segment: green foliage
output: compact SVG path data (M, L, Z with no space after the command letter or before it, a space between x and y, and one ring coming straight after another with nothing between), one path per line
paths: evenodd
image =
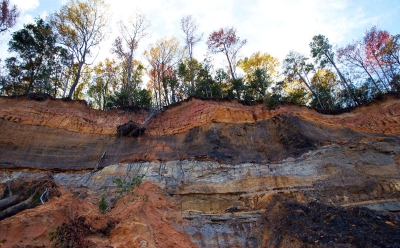
M302 89L298 89L294 91L292 91L285 97L284 98L285 101L298 105L305 105L306 103L306 98L307 92L304 92L306 91Z
M110 109L119 108L124 106L128 106L129 103L128 98L128 91L124 89L120 89L122 90L118 91L111 95L106 96L105 110L106 109Z
M138 89L138 98L136 104L137 107L144 108L149 108L151 107L151 103L152 99L151 91L147 89Z
M266 107L271 108L275 108L279 106L280 106L281 102L281 95L279 94L267 94L264 98L264 103Z
M124 194L130 192L136 187L140 186L142 182L142 180L145 175L143 174L139 175L134 176L130 182L126 182L119 178L115 178L113 181L117 186L119 195Z
M101 199L98 205L99 209L103 214L107 211L108 207L108 205L106 201L105 195L102 195Z
M61 225L57 227L55 231L51 231L49 234L49 240L53 242L52 247L81 247L85 247L85 240L86 236L90 233L91 226L85 223L85 218L81 216L75 215L75 217L67 222L62 223Z
M318 34L320 35L316 35L312 38L312 42L309 45L311 50L311 54L314 59L316 63L318 63L321 68L325 67L329 63L333 64L334 56L334 54L332 50L332 46L329 42L328 37L327 39L324 35Z
M129 105L128 95L128 91L121 89L118 93L118 91L111 95L107 95L105 99L105 109L111 109L124 107ZM136 101L133 105L140 108L149 108L151 107L152 99L151 91L147 89L137 89L133 91L135 92L134 93L137 97Z
M65 70L66 66L70 64L71 58L66 49L56 45L56 35L52 30L50 25L41 19L37 19L35 23L24 25L24 28L12 34L12 38L8 44L10 52L13 52L17 55L6 59L6 65L9 71L10 79L17 82L26 94L33 92L47 93L53 96L57 96L57 91L61 86L59 73ZM22 93L20 92L15 92L16 88L10 88L8 94Z

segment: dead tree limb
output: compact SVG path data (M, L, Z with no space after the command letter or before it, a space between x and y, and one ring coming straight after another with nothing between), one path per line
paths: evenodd
M34 199L35 194L36 196L37 190L33 195L26 200L4 210L5 211L0 212L0 221L4 219L17 214L30 207L31 206Z
M0 211L1 211L9 207L17 204L23 200L21 196L18 194L19 195L14 195L7 198L3 199L0 200Z
M93 174L97 171L100 164L106 153L106 150L102 155L98 161L98 162L95 167L89 174L89 175L82 179L81 185L86 186L87 181L88 181Z

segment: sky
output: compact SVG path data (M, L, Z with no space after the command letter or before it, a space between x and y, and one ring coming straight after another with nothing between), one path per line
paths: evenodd
M247 40L247 44L242 48L239 57L248 57L255 52L268 53L282 61L291 49L309 56L309 44L313 36L319 34L326 36L334 47L341 47L362 37L366 30L373 25L377 25L379 29L387 30L392 34L400 34L400 0L255 0L129 0L104 0L109 4L111 32L108 37L95 52L90 62L96 63L108 57L114 57L110 52L111 44L118 35L117 21L126 19L135 12L144 13L151 22L151 36L141 41L136 55L137 59L144 61L143 52L159 39L174 36L180 40L183 46L184 36L180 28L180 20L183 16L192 15L199 25L199 31L204 33L203 39L194 49L194 57L202 62L207 52L206 41L210 33L224 27L236 27L238 37ZM7 51L7 44L11 37L11 33L23 28L23 25L32 22L38 17L44 18L50 14L59 10L62 5L66 4L68 0L9 0L20 9L21 15L16 26L7 33L0 36L0 58L4 59L10 56ZM224 58L222 54L212 55L216 69L224 67Z

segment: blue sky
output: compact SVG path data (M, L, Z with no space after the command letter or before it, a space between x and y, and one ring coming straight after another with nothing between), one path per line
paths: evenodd
M194 49L195 57L202 61L207 51L205 41L211 32L222 27L235 27L239 36L248 40L247 45L242 49L241 56L248 56L257 51L266 52L282 60L291 49L309 55L308 45L315 34L324 34L335 46L344 46L353 40L361 38L366 30L373 25L377 25L381 29L387 30L392 34L400 34L400 0L273 0L203 0L199 1L177 0L105 0L110 6L110 24L114 27L119 19L126 19L131 14L136 11L146 14L152 25L151 29L152 35L140 43L137 58L144 60L141 55L149 46L149 44L165 36L175 36L183 42L183 35L180 29L180 20L182 16L191 15L196 19L200 26L200 31L204 33L203 41ZM24 23L32 22L38 16L44 17L58 10L67 0L9 0L20 8L22 14L17 25L11 32L0 37L0 44L1 58L8 58L7 45L11 33L23 27ZM117 28L111 29L115 32L110 33L109 38L102 43L95 63L113 55L109 52L112 43L117 35ZM217 67L223 67L223 55L213 55Z

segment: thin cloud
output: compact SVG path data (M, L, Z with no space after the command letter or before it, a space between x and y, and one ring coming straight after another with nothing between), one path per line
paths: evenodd
M14 0L10 1L11 4L15 4L18 8L22 14L27 11L33 10L39 6L40 4L38 0Z

